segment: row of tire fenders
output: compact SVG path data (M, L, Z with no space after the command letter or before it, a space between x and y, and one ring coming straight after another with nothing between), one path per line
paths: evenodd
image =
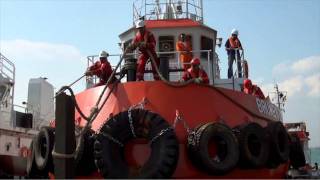
M172 176L176 169L179 158L179 143L176 135L174 129L176 123L172 126L163 118L159 115L153 112L140 108L122 112L111 118L103 125L98 133L89 132L85 134L84 145L76 158L77 166L76 175L88 175L97 170L106 178L125 178L129 177L144 178L167 178ZM281 122L270 122L267 127L263 128L259 124L251 122L239 126L232 129L223 123L217 122L209 122L188 131L188 135L186 145L188 156L193 166L202 171L211 175L223 175L231 171L236 167L253 169L263 167L270 168L274 168L283 163L288 162L290 149L290 139L286 130ZM54 172L53 159L51 153L53 149L55 132L53 127L43 127L31 145L32 155L28 159L27 172L30 177L44 177L50 172ZM124 157L125 145L131 140L137 138L149 139L151 151L150 156L143 166L134 172Z

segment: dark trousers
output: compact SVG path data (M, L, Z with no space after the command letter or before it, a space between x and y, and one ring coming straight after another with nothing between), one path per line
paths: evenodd
M233 64L235 60L236 62L235 55L237 55L237 61L238 77L241 78L242 78L242 72L241 61L240 54L238 53L229 53L228 56L228 79L232 78L233 74Z

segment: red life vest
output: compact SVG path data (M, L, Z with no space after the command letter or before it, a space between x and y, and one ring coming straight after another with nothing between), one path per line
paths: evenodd
M93 75L95 75L101 79L99 80L102 80L107 81L112 72L112 69L110 63L107 61L97 61L96 63L89 68Z
M229 39L230 47L233 48L240 48L240 42L238 38L233 39L231 36Z

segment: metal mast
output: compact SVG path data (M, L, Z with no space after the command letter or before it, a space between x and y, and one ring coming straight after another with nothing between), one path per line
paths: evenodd
M270 94L274 94L274 97L272 99L273 103L275 100L275 103L281 111L285 112L284 107L285 103L287 100L287 92L285 91L280 91L278 85L279 84L275 84L274 89L275 87L275 92L271 92Z

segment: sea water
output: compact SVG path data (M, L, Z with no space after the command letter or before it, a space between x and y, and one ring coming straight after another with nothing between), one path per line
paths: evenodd
M313 166L316 161L319 165L320 163L320 147L315 147L317 148L310 148L311 154L311 162Z

